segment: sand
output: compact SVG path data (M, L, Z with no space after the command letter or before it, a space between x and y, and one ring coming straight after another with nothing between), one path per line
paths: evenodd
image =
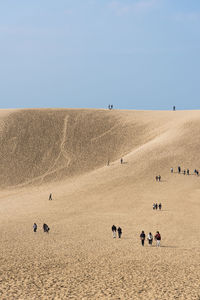
M200 232L199 228L200 212L200 177L193 175L193 169L200 167L199 146L200 111L179 111L173 112L151 111L120 111L68 109L30 109L25 110L0 110L1 150L0 185L0 299L200 299ZM156 248L154 240L152 248L146 243L142 248L139 237L141 230L155 234L158 229L162 235L161 248ZM122 228L122 239L113 239L111 229L113 224ZM177 165L192 171L190 176L170 172L171 166L177 171ZM162 202L163 211L153 211L152 206L153 202ZM42 226L45 221L51 229L49 234L43 233ZM35 221L38 225L38 231L34 234L32 226ZM155 178L159 173L163 178L159 184ZM54 200L47 200L51 191ZM124 157L124 164L120 164L120 157ZM110 165L106 166L109 159Z

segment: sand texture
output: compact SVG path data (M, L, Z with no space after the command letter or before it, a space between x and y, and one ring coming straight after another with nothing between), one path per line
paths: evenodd
M200 177L192 173L194 169L200 169L200 111L180 111L172 112L150 111L116 111L80 109L27 109L25 110L0 110L0 117L0 245L0 299L122 299L200 299ZM139 236L142 230L155 234L158 229L162 235L161 248L156 247L155 240L152 247L146 243L142 248ZM122 239L113 239L111 229L113 224L122 228ZM190 176L176 173L178 164L184 169L190 168ZM163 206L162 211L153 211L152 206L153 202L161 202ZM49 234L43 232L42 226L46 222L50 228ZM35 221L39 230L34 234L32 226ZM161 174L161 182L155 182L155 176ZM47 200L51 191L53 197L52 201ZM124 163L120 164L120 157L124 157ZM171 174L170 167L174 167L175 172Z

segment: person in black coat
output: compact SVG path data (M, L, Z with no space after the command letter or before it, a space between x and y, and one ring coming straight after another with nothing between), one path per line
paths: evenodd
M144 231L142 231L140 235L141 242L142 246L144 246L145 236L146 238Z
M117 229L118 233L118 237L121 238L122 234L122 229L120 227Z

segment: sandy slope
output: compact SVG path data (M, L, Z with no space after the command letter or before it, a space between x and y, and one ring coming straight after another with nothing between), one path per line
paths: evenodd
M85 110L44 110L0 111L1 146L0 183L1 187L0 200L0 293L2 299L200 299L200 233L199 229L200 211L200 177L193 175L187 176L170 173L170 167L180 165L191 170L200 168L199 150L200 146L200 111L161 112ZM139 237L141 230L154 233L159 230L162 236L162 247L141 247ZM123 227L122 239L112 240L111 229L112 224ZM163 203L163 211L152 211L152 203L158 201ZM44 234L41 229L44 221L51 227L49 235ZM39 229L35 235L32 231L33 222L37 222ZM160 173L163 179L160 183L155 182L154 177ZM49 192L53 192L53 201L48 201ZM118 161L123 155L125 162L122 166ZM111 163L107 166L108 158Z

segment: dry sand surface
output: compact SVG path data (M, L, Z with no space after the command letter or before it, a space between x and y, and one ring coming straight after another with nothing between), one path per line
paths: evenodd
M172 166L177 170L178 165L191 171L200 168L200 111L182 111L172 112L150 111L126 111L47 109L25 110L0 110L0 134L1 142L0 155L1 159L0 168L0 299L163 299L200 299L200 176L169 173ZM141 230L154 233L159 230L162 236L161 248L147 246L147 240L142 248L139 237ZM112 224L123 227L122 239L113 239L111 229ZM152 211L152 202L163 202L163 211ZM49 234L43 233L42 226L45 221L51 229ZM32 226L35 221L38 225L38 231L34 234ZM159 183L154 179L159 173L163 180ZM50 191L53 195L53 200L49 202L48 198ZM120 157L124 157L124 164L120 164ZM109 159L110 165L106 166Z

